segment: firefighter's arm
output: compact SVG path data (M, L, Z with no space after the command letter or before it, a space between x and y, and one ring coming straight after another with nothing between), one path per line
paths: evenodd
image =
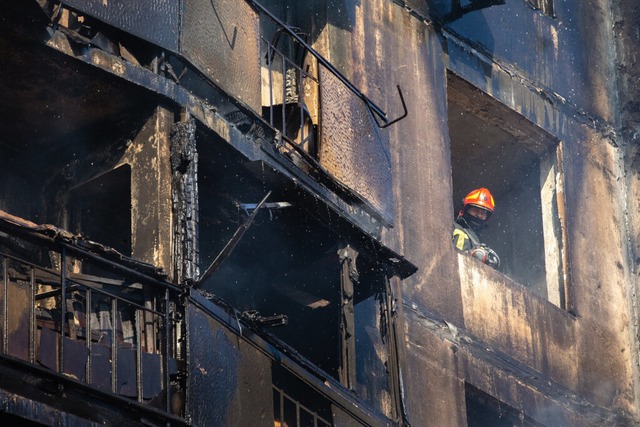
M500 260L496 252L484 244L481 244L471 249L470 254L471 256L492 267L497 269L500 265Z
M468 243L470 239L467 234L463 231L456 228L454 228L453 233L453 237L452 239L455 246L458 250L463 251L470 248Z

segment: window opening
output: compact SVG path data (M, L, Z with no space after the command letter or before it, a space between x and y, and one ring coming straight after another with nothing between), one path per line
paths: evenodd
M125 255L131 256L131 169L129 165L124 165L83 183L68 191L66 206L69 215L70 229L89 239L111 247Z
M490 190L495 200L495 212L480 233L481 241L496 251L500 258L499 271L562 308L571 309L565 228L564 195L564 183L562 169L562 144L518 114L450 72L448 78L448 109L451 146L454 208L457 215L466 194L475 188L484 187Z
M200 224L200 269L204 272L251 214L255 216L243 236L211 275L198 285L205 291L214 294L232 306L238 315L258 327L267 339L289 351L293 350L328 375L365 400L382 415L393 418L397 400L393 395L397 389L391 383L397 378L389 375L391 342L389 338L390 317L387 298L387 273L371 248L360 248L361 240L347 224L326 208L320 210L316 201L278 173L262 163L247 161L225 146L224 142L210 143L214 136L207 134L208 142L198 146L198 169ZM255 209L266 193L270 193L269 199L257 213ZM286 325L279 320L286 316Z

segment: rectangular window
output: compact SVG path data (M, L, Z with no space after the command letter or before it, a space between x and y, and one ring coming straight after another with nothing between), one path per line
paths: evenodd
M496 251L500 258L501 264L498 270L560 307L571 310L567 255L562 158L562 143L520 115L451 73L448 77L448 107L453 179L453 201L456 214L461 209L464 196L474 188L484 187L490 190L495 200L495 212L480 233L481 241Z

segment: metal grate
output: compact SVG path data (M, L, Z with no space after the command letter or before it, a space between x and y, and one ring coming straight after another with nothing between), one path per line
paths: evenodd
M295 45L291 48L302 52L297 61L283 51L282 42L291 42L286 38L277 37L283 33L278 33L272 41L261 38L261 52L264 60L262 70L262 93L263 117L268 121L270 126L278 130L281 141L280 150L291 155L293 150L298 155L293 157L302 157L304 163L299 163L298 166L308 163L314 164L317 156L316 147L316 132L318 105L319 82L314 70L318 69L313 57L308 56Z

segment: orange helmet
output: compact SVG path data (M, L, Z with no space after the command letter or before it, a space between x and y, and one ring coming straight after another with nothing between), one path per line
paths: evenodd
M487 210L493 213L495 208L495 205L493 197L488 189L484 188L479 188L470 192L463 200L463 210L469 205L476 206Z

